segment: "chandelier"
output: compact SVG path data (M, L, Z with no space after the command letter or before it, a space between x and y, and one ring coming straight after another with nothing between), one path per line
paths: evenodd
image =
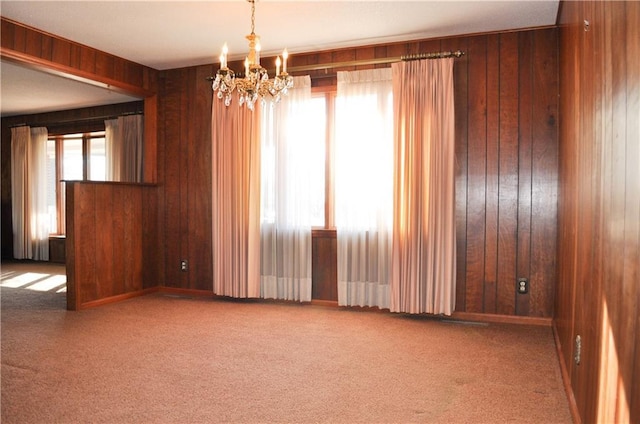
M251 33L245 37L249 42L249 53L244 62L245 71L243 78L236 77L235 72L227 67L227 59L228 49L225 42L220 59L220 67L212 84L213 91L217 93L218 99L223 99L226 106L230 105L233 91L238 92L239 106L246 105L250 110L254 110L254 105L258 98L271 97L275 102L279 101L282 95L286 95L289 88L293 87L293 78L287 72L287 62L288 54L286 48L282 54L282 62L279 55L276 60L276 71L274 79L269 79L267 70L260 65L260 37L255 34L255 0L247 0L251 5ZM282 64L282 72L279 71Z

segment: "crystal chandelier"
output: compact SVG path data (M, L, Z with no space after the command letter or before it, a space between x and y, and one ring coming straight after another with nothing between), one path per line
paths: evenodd
M289 88L293 87L293 77L287 73L287 62L288 54L286 48L282 53L282 62L279 56L276 60L276 74L274 79L269 79L267 70L260 65L260 37L254 33L255 21L255 0L247 0L251 5L251 33L245 37L249 42L249 53L245 60L245 72L243 78L236 77L234 71L227 67L227 59L228 49L225 43L220 58L220 67L212 84L213 91L217 93L218 99L224 99L225 105L229 107L234 89L238 94L240 107L244 104L252 111L255 103L258 98L272 97L275 102L279 101L282 95L286 95ZM282 64L282 72L279 71Z

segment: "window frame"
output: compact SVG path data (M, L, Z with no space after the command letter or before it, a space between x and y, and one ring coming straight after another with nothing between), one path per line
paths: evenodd
M50 134L48 138L48 142L54 141L55 167L55 184L56 206L56 228L50 229L50 236L62 236L66 234L65 188L64 171L64 140L82 140L82 181L89 181L90 171L91 140L95 139L104 138L106 141L106 133L104 128L99 130L84 132L77 132L71 131L60 133ZM77 137L69 137L77 134Z
M312 87L312 97L325 97L325 120L326 124L325 133L325 192L324 197L325 201L324 226L320 228L314 228L314 230L321 229L335 230L335 194L334 167L334 156L335 148L334 144L335 124L335 106L337 91L337 86L332 85L330 86Z

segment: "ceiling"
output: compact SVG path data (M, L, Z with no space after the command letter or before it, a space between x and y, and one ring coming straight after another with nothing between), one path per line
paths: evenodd
M224 43L228 43L230 60L242 59L248 50L245 37L251 30L251 4L244 0L210 1L7 1L1 0L0 11L2 16L48 32L159 70L206 64L216 62ZM346 1L294 1L256 0L255 33L261 36L262 57L278 54L285 46L291 54L328 49L467 34L554 25L560 1L535 0L503 1L478 0L474 1ZM78 82L25 69L3 61L0 68L1 86L1 112L3 116L32 113L130 101L134 98Z

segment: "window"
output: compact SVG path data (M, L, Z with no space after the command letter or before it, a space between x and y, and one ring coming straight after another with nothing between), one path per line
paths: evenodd
M57 135L49 137L47 145L47 193L49 218L52 234L65 234L65 220L64 207L65 203L64 180L83 180L106 181L106 144L104 131L95 131L97 132Z
M333 164L334 160L333 153L334 149L333 132L335 116L334 116L336 92L335 87L320 87L313 90L312 102L314 103L314 111L316 118L316 127L313 129L317 132L318 138L318 144L322 150L322 156L324 159L324 169L319 169L318 173L320 177L316 190L324 191L324 210L317 213L317 226L323 226L326 228L330 228L334 226L334 191Z
M314 205L312 226L318 227L331 228L335 227L335 167L336 163L335 150L335 133L336 111L339 102L335 86L314 88L311 103L309 107L309 118L301 123L306 129L308 136L306 154L312 155L317 158L318 167L308 171L318 177L308 189L315 193L324 192L320 197L324 199L324 205ZM350 117L347 121L354 119L359 122L367 121L360 116L374 116L372 109L376 109L379 101L365 96L361 101L360 110L349 110ZM382 130L379 123L364 128L357 122L354 126L346 129L353 132L354 137L359 136L364 144L358 148L367 150L366 143L374 139L377 135L368 133ZM365 173L370 172L369 166L379 167L380 157L377 161L370 161L359 163L355 158L367 156L358 151L352 152L347 152L346 159L351 165L355 173L359 169ZM388 184L392 184L392 174L389 174L393 151L389 150L385 155L388 160L388 166L383 169L379 168L376 172L384 172L386 177L384 181ZM392 105L392 99L390 95L382 101L390 112ZM362 134L369 134L369 137L362 138ZM348 189L357 191L357 187ZM383 189L389 192L389 186ZM393 119L389 115L386 119Z
M325 225L325 171L326 131L326 103L324 95L310 97L308 92L302 99L292 100L286 112L276 108L280 105L269 104L262 110L261 174L261 223L266 224L273 224L277 221L282 225L297 227L321 227ZM283 115L277 112L286 113L286 125L282 124Z

